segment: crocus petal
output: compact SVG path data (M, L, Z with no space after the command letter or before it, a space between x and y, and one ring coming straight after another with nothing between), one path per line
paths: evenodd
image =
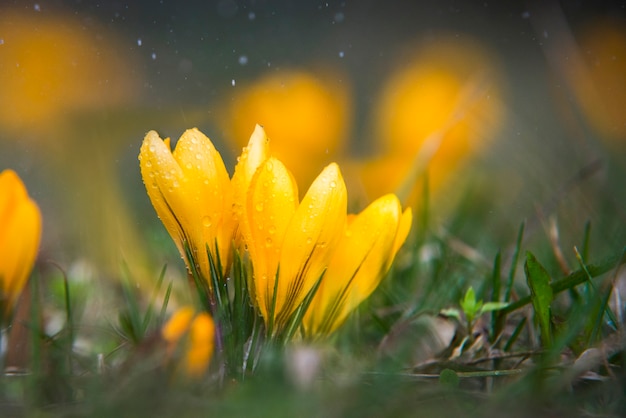
M148 194L154 208L169 234L173 239L181 254L184 254L183 241L188 240L185 236L183 224L188 221L184 214L175 214L172 205L172 200L177 196L173 193L175 183L179 185L183 176L182 170L174 159L170 149L170 142L169 138L162 140L155 131L150 131L146 135L140 150L139 160L142 177Z
M405 230L406 226L402 219L410 225L410 210L405 211L406 217L401 212L401 206L396 196L390 194L377 199L358 215L352 219L330 262L323 281L304 319L305 332L309 335L329 334L342 324L349 313L354 309L375 290L387 271L395 255L394 247L397 242L403 242L406 237ZM398 226L402 224L402 231ZM401 233L403 238L398 239Z
M257 305L266 321L269 319L276 275L282 246L287 229L298 205L298 191L295 181L285 166L277 159L269 158L258 169L251 182L245 209L245 215L246 222L242 225L245 239L253 266L253 280L251 287L256 298Z
M175 213L186 212L191 214L190 224L186 226L190 231L192 242L192 247L198 250L201 268L205 274L208 270L208 260L206 256L206 244L210 248L213 256L219 249L221 266L227 266L231 247L234 224L231 214L233 202L233 193L229 176L219 152L215 148L209 138L194 128L184 132L177 144L173 154L184 174L183 181L178 192L185 204L178 210L174 208Z
M154 130L147 134L142 145L139 158L142 175L149 196L158 215L175 242L182 256L186 259L184 245L186 241L193 252L194 260L185 260L189 263L194 262L198 264L203 275L207 280L210 276L209 260L205 251L208 245L211 255L223 266L227 266L230 258L231 241L234 228L234 221L231 215L233 196L232 187L221 157L209 139L196 129L190 129L183 134L177 144L175 151L171 152L168 138L164 142Z
M184 374L188 377L199 377L203 375L207 368L213 353L214 347L215 326L211 317L208 313L204 312L195 315L195 310L190 306L184 306L177 310L162 328L161 334L167 345L167 354L170 358L178 349L183 355L184 362L180 365Z
M337 164L333 163L325 168L312 184L297 209L287 229L283 243L280 258L279 281L276 299L276 320L279 324L285 322L321 277L346 225L347 195L345 184Z
M206 311L198 314L191 324L189 332L189 343L185 358L185 367L187 376L192 377L201 377L205 372L208 366L213 353L214 347L215 326L211 317Z
M234 174L232 178L232 182L234 193L234 198L233 213L236 225L235 237L236 247L243 251L244 247L243 238L241 232L246 219L243 215L247 192L253 177L258 168L269 156L269 141L263 128L257 124L250 138L248 145L244 147L236 165Z
M171 344L176 344L187 331L193 318L195 311L191 306L184 306L177 310L165 324L161 330L161 334L164 340Z
M0 280L2 293L0 303L5 316L10 313L27 281L29 275L34 263L40 242L42 224L40 211L36 203L29 198L25 187L18 175L13 170L5 170L0 175L0 252L2 256L0 260Z

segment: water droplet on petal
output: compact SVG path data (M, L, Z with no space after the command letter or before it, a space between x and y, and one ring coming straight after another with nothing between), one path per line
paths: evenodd
M263 204L259 202L259 203L256 204L255 209L260 212L261 211L263 210Z
M206 227L210 227L212 224L212 220L210 216L204 216L202 219L202 224Z

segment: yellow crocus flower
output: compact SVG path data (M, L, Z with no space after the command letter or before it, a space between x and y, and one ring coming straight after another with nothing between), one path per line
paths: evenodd
M0 312L3 321L9 316L22 290L26 283L35 261L41 237L42 225L41 213L37 205L28 195L26 188L17 174L11 170L4 170L0 175L0 283L1 287L0 304Z
M171 356L180 345L183 344L183 361L181 365L183 373L188 377L197 378L202 376L205 372L210 362L214 349L215 325L210 315L205 312L201 312L196 315L193 307L185 306L176 311L162 329L161 334L167 345L168 355ZM186 333L188 338L181 343Z
M256 304L270 330L282 330L291 316L323 274L345 227L347 200L346 188L338 166L334 163L327 166L313 182L302 201L298 204L298 190L293 176L279 160L269 157L257 170L249 186L244 213L245 221L241 226L253 268L252 293L255 297Z
M353 310L375 290L388 270L398 250L408 235L412 221L412 213L410 208L402 212L401 205L397 197L392 194L387 194L372 203L358 215L349 216L347 227L329 265L323 280L311 303L303 321L305 335L314 337L328 335L337 329L344 321L349 313Z
M203 276L211 284L210 264L207 249L215 262L220 263L223 275L227 274L230 261L235 221L232 215L233 199L233 191L230 179L220 155L213 145L209 138L195 128L186 131L179 140L174 151L171 151L169 138L162 140L155 131L148 132L142 144L139 157L142 176L150 199L159 217L176 244L191 272L196 264ZM191 251L191 260L186 256L185 249L186 243Z

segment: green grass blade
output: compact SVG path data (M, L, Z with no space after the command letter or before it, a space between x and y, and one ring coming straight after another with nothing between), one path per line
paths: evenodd
M554 295L586 282L588 281L588 275L593 278L597 277L607 272L616 267L626 263L626 248L624 248L621 253L608 257L601 261L595 264L587 264L586 272L582 269L574 272L562 279L555 281L550 284ZM515 302L511 303L505 308L499 311L507 314L521 308L531 302L531 296L526 296Z
M167 308L171 294L173 285L173 281L170 281L165 294L161 308L159 316L157 320L157 327L161 328L160 327L164 322L166 314Z
M164 265L157 280L153 293L145 313L144 318L142 324L142 331L145 333L148 328L150 322L152 318L154 306L158 293L160 290L166 273L167 265Z
M517 340L527 321L527 317L523 317L523 318L516 327L508 341L506 343L503 349L504 352L508 352L513 346Z
M501 294L501 252L498 251L494 260L493 272L491 277L492 285L492 293L491 302L499 302ZM501 332L503 328L506 316L496 311L492 312L492 324L491 341L493 342Z
M551 313L550 306L554 297L553 290L550 285L551 278L544 267L540 264L532 253L526 252L526 261L524 267L528 285L531 292L531 301L540 326L542 344L545 348L549 348L552 344Z
M514 250L508 275L505 290L505 294L504 299L507 303L510 301L517 264L521 247L522 240L524 234L525 224L526 223L522 222L519 228L516 243Z

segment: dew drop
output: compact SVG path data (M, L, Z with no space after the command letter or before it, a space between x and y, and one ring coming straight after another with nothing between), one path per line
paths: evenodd
M331 181L330 186L331 188L335 188L337 185L337 183L335 181Z
M257 203L255 207L256 210L260 212L261 211L263 210L263 204L261 203Z
M273 243L271 238L267 236L265 244L267 248L268 247L271 247Z
M270 161L268 161L266 165L267 172L268 171L272 171L273 169L273 163Z
M307 244L311 244L312 242L313 241L311 237L307 237L306 242Z
M204 216L202 219L202 224L206 227L210 227L212 224L212 220L210 216Z
M276 227L272 225L268 228L268 232L269 234L273 234L276 233Z
M202 159L202 155L201 153L197 153L195 157L196 157L196 159L200 160Z
M145 166L149 168L152 167L152 163L150 161L146 161Z
M151 152L155 152L156 151L156 147L154 145L150 145L149 147L149 151Z

